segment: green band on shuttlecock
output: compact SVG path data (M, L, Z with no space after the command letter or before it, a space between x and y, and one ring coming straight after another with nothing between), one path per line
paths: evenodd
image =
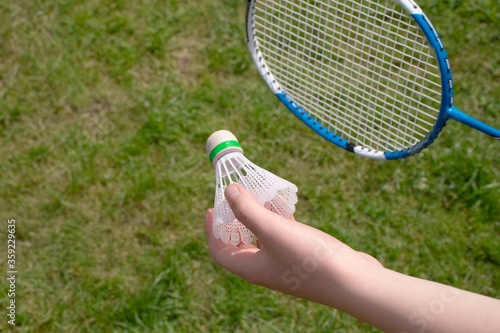
M209 158L211 164L213 160L216 155L221 151L227 148L232 147L237 147L241 148L240 143L239 145L238 141L232 140L227 140L229 141L225 141L216 146L211 152Z

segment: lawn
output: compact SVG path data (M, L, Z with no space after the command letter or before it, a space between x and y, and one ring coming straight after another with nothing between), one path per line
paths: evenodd
M204 213L213 204L216 175L205 154L205 141L212 132L223 128L235 132L250 160L299 186L296 219L329 233L356 249L373 254L388 268L500 299L500 142L453 121L428 150L402 161L372 161L344 151L319 138L280 104L257 73L245 44L244 0L30 1L0 1L0 217L2 221L1 272L7 271L7 220L16 219L16 327L7 324L8 283L3 272L0 296L0 329L16 332L364 332L376 330L339 311L252 285L212 263L204 234ZM443 39L454 74L455 103L460 109L500 129L500 8L497 0L427 0L419 1Z

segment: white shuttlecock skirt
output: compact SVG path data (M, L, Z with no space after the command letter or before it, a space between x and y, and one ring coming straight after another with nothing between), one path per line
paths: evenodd
M297 187L293 184L254 164L246 158L240 153L229 153L221 157L217 162L215 166L216 174L216 190L214 208L214 218L213 229L215 237L220 239L225 243L230 242L236 246L241 242L245 244L251 243L255 237L242 223L237 220L226 199L224 193L226 187L231 184L240 184L252 193L259 203L266 208L286 218L290 218L291 214L295 213L295 205L297 202Z

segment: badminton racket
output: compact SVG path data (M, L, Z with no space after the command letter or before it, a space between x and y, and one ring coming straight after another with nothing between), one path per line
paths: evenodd
M429 146L440 133L448 120L452 119L490 135L496 139L500 139L500 131L479 121L456 108L453 102L453 85L450 62L441 39L430 21L418 5L412 0L248 0L246 21L248 46L259 72L278 99L301 120L322 137L342 148L363 156L379 159L398 159L410 156Z

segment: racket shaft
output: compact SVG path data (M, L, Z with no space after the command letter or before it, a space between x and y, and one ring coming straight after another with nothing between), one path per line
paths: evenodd
M473 128L493 137L500 140L500 130L494 128L490 126L485 124L474 118L457 109L454 105L448 113L448 118L452 119Z

